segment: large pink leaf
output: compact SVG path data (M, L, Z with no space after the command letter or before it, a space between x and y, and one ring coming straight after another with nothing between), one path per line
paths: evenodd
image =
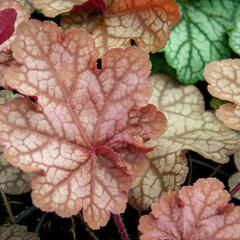
M192 186L183 187L177 195L175 192L169 192L163 195L158 203L152 204L152 211L149 215L141 217L140 222L139 229L143 234L140 239L143 240L164 240L168 239L173 240L240 240L240 207L228 203L230 196L224 189L224 185L216 179L209 178L207 179L200 179Z
M131 45L131 39L135 40L138 45L146 49L147 51L156 52L165 46L169 37L171 27L178 23L180 16L178 6L174 0L144 0L146 1L138 0L107 0L105 14L88 11L85 9L81 9L77 12L63 17L60 25L67 31L73 28L80 28L86 30L91 33L100 51L100 55L102 55L110 49L119 47L123 48Z
M13 88L26 95L33 95L38 97L38 104L34 105L27 99L12 101L5 106L0 108L0 137L4 146L4 153L8 161L26 171L39 171L32 183L32 196L34 204L45 211L54 211L64 217L68 217L79 212L82 207L85 219L92 228L98 228L108 221L110 212L119 213L124 211L127 198L126 194L133 180L143 172L147 164L144 154L152 149L144 146L145 140L161 135L166 124L166 120L163 114L157 111L153 105L147 105L152 91L151 84L147 79L151 66L147 53L137 47L130 47L125 50L117 49L108 52L102 59L102 70L97 69L95 64L99 54L94 45L94 41L88 33L73 29L65 37L54 22L42 22L33 20L19 26L17 38L12 45L13 53L19 65L13 65L6 74L7 83Z
M9 51L10 47L10 43L14 40L15 36L15 31L18 25L23 21L29 19L29 13L25 11L25 10L21 4L16 0L4 0L0 1L0 32L1 30L0 35L4 33L2 33L2 28L6 28L5 29L8 34L5 34L4 42L3 39L4 38L0 37L0 41L1 45L0 46L0 52L5 51ZM15 11L17 16L15 16L14 12ZM3 13L7 13L7 15L5 14Z

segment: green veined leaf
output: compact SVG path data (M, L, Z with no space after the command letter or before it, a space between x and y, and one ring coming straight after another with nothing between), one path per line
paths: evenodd
M230 47L234 50L233 51L240 55L240 6L239 6L236 11L235 16L235 25L232 31L230 32L229 33L229 38L230 36L229 43Z
M229 46L228 48L226 31L232 27L233 27L233 23L232 19L234 14L234 10L239 2L238 0L200 0L198 1L180 1L181 20L172 31L167 45L164 49L167 61L172 67L176 69L179 81L186 84L194 83L200 80L204 80L202 73L205 65L212 61L227 58L229 58L231 52Z

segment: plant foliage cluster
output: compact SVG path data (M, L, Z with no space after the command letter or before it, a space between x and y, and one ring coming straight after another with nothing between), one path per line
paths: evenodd
M65 220L69 223L63 239L79 239L83 231L88 239L115 239L168 240L231 240L240 240L240 208L238 200L228 203L232 199L239 199L240 179L239 173L240 131L240 19L240 0L144 0L0 0L0 157L0 191L9 217L5 217L0 228L0 239L50 239L51 234L46 237L44 229L54 232L54 226L62 227ZM193 173L193 161L208 168L212 168L211 161L219 165L204 179ZM39 210L43 211L35 229L26 221ZM27 199L26 209L16 208L18 218L13 215L11 208L21 199ZM106 231L112 224L111 215L120 231L113 236ZM126 229L120 215L127 211L127 218L137 219L131 231L131 220L126 221ZM214 177L217 173L227 176L224 183ZM230 193L223 189L227 184L229 180ZM233 155L237 171L232 168ZM232 169L228 172L226 167L229 162ZM18 223L25 223L30 229ZM192 154L201 160L193 159ZM14 201L14 194L19 196ZM31 200L28 193L31 189Z

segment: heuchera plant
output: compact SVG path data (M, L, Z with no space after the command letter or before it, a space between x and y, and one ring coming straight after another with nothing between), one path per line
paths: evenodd
M26 228L16 225L22 217L15 220L5 193L18 194L28 191L31 178L31 196L34 205L46 212L53 212L62 217L83 216L87 228L96 229L106 225L112 213L114 216L123 240L129 239L119 214L125 211L127 202L139 211L153 208L150 214L140 218L140 239L180 240L240 239L240 207L227 203L240 187L234 186L230 196L224 189L224 184L214 178L200 179L192 186L181 187L185 180L189 169L186 154L190 150L217 163L223 164L229 162L229 157L240 150L240 136L230 129L240 130L239 97L239 60L225 60L211 63L202 71L208 62L230 56L231 50L226 44L225 31L234 25L232 12L237 7L237 0L216 0L213 4L210 0L190 1L158 0L84 0L1 0L0 5L0 86L8 90L0 90L0 190L13 225L0 227L0 239L29 236L38 239L36 234L25 232ZM215 96L233 102L221 106L216 115L226 126L215 117L213 112L204 110L204 97L195 86L184 86L177 83L176 79L162 74L151 75L150 52L155 53L163 49L168 63L162 58L165 73L169 72L181 82L194 83L205 78L210 84L208 91ZM29 17L35 9L54 21L40 21ZM238 28L237 26L230 36L235 49ZM225 8L229 9L224 23L218 23ZM190 165L189 185L191 181L192 162L189 157ZM14 184L19 187L17 192L11 189ZM43 218L36 229L39 231ZM73 228L73 239L77 238Z

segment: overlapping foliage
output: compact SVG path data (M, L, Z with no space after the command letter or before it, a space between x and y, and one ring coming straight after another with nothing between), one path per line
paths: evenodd
M195 86L182 86L174 79L165 75L154 75L147 79L152 71L148 53L163 50L168 63L166 72L177 72L177 80L184 83L194 83L203 79L202 73L205 66L209 62L230 56L231 51L227 44L227 30L233 28L229 34L231 47L238 54L237 39L239 30L237 0L195 1L151 0L144 1L122 0L92 0L86 1L66 0L1 0L0 5L0 86L20 93L22 98L4 90L0 90L0 141L3 151L0 163L0 188L7 193L14 193L9 186L26 184L27 188L18 189L17 194L28 191L32 176L36 173L32 183L32 202L44 211L54 212L63 217L69 217L82 211L84 219L92 229L97 229L107 224L111 213L118 214L124 212L128 200L131 205L139 209L147 209L152 206L152 214L141 218L139 228L143 233L141 239L232 239L239 239L239 208L228 204L229 196L219 181L215 179L199 180L192 186L183 187L178 193L172 192L164 193L170 190L178 191L184 182L188 172L187 151L195 151L207 159L223 164L229 162L229 156L240 150L240 137L228 128L240 130L239 60L226 60L211 63L205 68L204 76L210 84L208 88L212 95L231 102L221 106L216 115L227 127L217 120L212 112L205 111L203 97ZM45 16L60 19L59 27L52 21L29 20L30 14L35 9L40 9ZM0 236L9 237L15 224L8 229L4 227L0 229ZM14 236L21 239L22 230ZM131 48L132 40L138 45ZM237 177L234 186L240 182ZM196 204L200 207L195 211ZM235 22L231 21L235 15Z

